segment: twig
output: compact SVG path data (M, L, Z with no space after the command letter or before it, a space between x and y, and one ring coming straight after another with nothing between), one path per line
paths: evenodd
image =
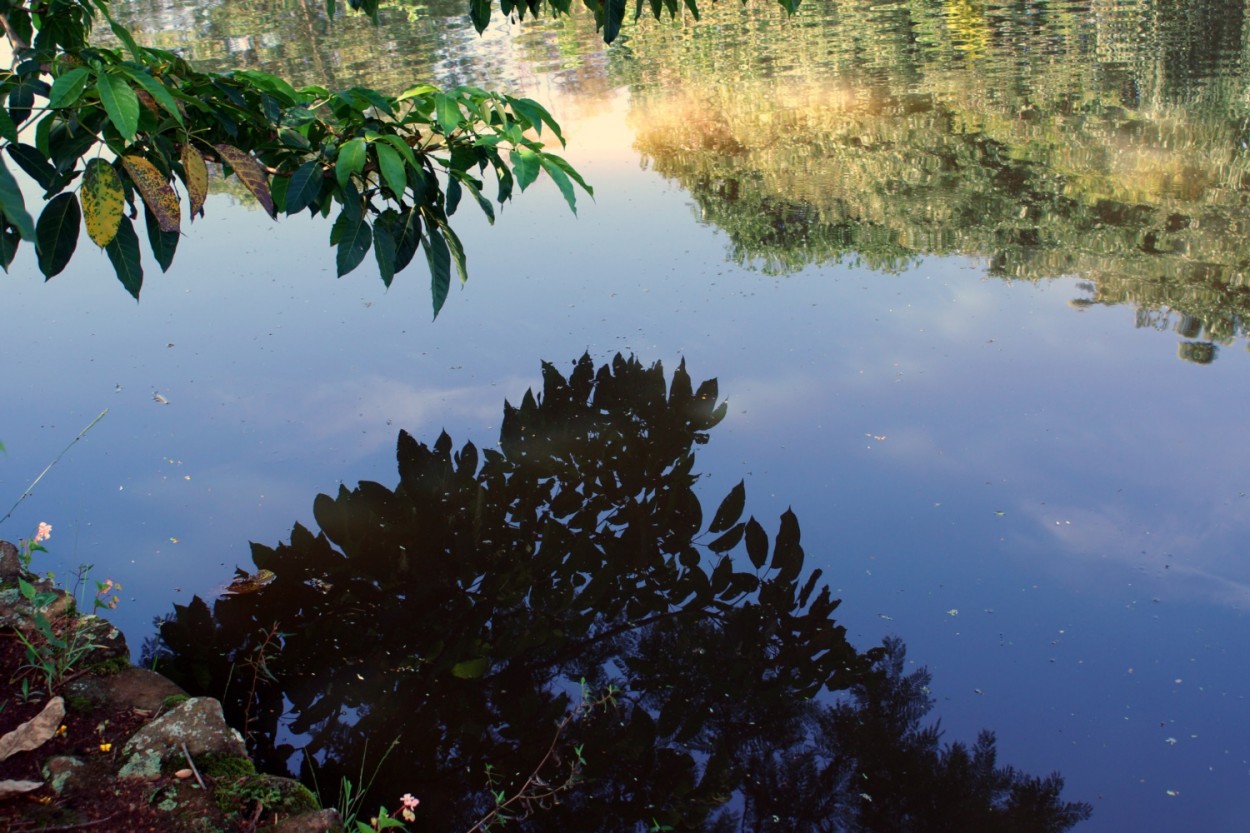
M186 743L182 742L181 747L187 762L201 789L206 793L208 792L207 788L188 750Z
M75 444L109 412L106 407L56 456L30 484L0 521L2 523L10 518L21 502L31 495L35 487L41 480L60 460L69 450Z
M550 744L546 752L523 784L508 799L497 802L497 806L475 824L467 833L490 830L496 818L505 817L505 811L510 805L519 802L528 806L534 802L548 799L574 784L580 769L580 763L574 764L568 777L563 783L553 786L543 781L540 774L550 760L559 758L557 748L565 729L584 713L612 701L613 694L610 693L590 702L584 702L565 716L557 726ZM530 792L532 786L545 790L537 793Z
M105 817L91 821L68 825L52 827L46 827L40 828L41 833L54 833L57 831L70 831L100 825L110 821L118 813L113 813Z

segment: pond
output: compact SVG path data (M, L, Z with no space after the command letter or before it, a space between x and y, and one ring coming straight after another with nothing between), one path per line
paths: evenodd
M371 85L394 93L419 80L521 91L547 104L566 130L568 158L596 189L573 216L548 180L510 204L492 227L467 206L453 218L468 251L470 277L432 322L425 267L413 267L385 289L371 262L336 280L328 225L294 217L274 223L227 181L183 240L169 274L151 268L138 304L116 283L104 254L85 251L46 285L27 251L4 278L9 392L3 404L5 490L14 498L104 408L109 413L57 463L7 521L7 539L50 521L55 529L41 567L66 575L82 562L125 587L114 618L136 645L178 606L215 598L240 568L251 573L277 548L289 573L317 560L293 526L324 529L339 484L397 484L396 443L401 429L432 448L445 429L455 448L495 449L510 426L503 407L544 389L543 361L568 378L582 355L596 369L621 354L674 380L682 361L694 383L715 377L726 415L694 448L704 526L741 480L747 509L774 540L792 510L807 559L842 602L834 617L860 652L894 636L906 644L907 670L925 667L943 742L972 743L983 728L996 732L998 761L1032 774L1061 773L1065 800L1090 802L1094 813L1077 830L1237 830L1250 812L1250 734L1246 733L1250 507L1247 362L1250 33L1243 3L807 2L793 18L768 4L721 4L670 22L638 21L606 49L588 13L544 21L496 19L479 39L458 2L385 4L380 27L351 16L328 23L322 3L228 0L216 3L119 2L120 17L148 42L220 70L247 64L306 83ZM314 615L349 634L368 619L330 580L308 575L322 601L265 605L249 594L219 610L219 632L183 632L186 646L215 647L240 620L285 630ZM400 726L362 693L337 705L309 698L301 724L270 717L267 756L297 765L301 732L339 731L356 721ZM380 667L347 657L325 674L367 677ZM332 627L316 650L342 652ZM277 704L302 702L296 687L275 694Z

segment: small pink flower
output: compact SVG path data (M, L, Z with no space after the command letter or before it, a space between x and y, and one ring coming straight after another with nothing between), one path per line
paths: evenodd
M404 807L409 810L415 809L419 804L419 800L408 793L405 793L400 800Z
M52 530L52 526L45 522L40 522L38 525L37 531L34 538L34 543L38 544L50 538Z

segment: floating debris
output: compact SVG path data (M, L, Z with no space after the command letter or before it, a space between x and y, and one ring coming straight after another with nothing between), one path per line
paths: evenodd
M257 591L270 583L276 578L276 574L266 569L262 569L253 574L244 573L233 580L225 589L225 593L238 594L244 594Z

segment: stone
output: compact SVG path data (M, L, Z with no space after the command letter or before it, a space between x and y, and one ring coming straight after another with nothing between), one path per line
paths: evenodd
M318 811L305 813L283 819L273 826L273 833L341 833L344 829L341 819L337 811L333 809L326 809Z
M77 622L78 638L98 646L83 657L83 663L89 665L123 657L129 659L129 650L124 635L108 621L97 616L81 616Z
M118 775L123 778L153 778L159 776L164 763L183 756L183 744L192 758L209 754L247 757L247 752L242 736L226 724L220 703L213 698L201 697L185 701L143 727L127 741L122 750L122 757L125 761Z
M7 541L0 541L0 584L16 584L17 580L23 573L19 552L16 546Z
M47 782L58 795L68 792L81 792L78 776L84 766L84 762L80 759L72 756L56 756L47 760L42 767L42 775Z
M117 673L104 676L88 676L71 681L65 689L69 697L85 697L94 707L131 708L156 715L161 710L169 697L185 696L185 691L164 676L144 668L130 667Z

